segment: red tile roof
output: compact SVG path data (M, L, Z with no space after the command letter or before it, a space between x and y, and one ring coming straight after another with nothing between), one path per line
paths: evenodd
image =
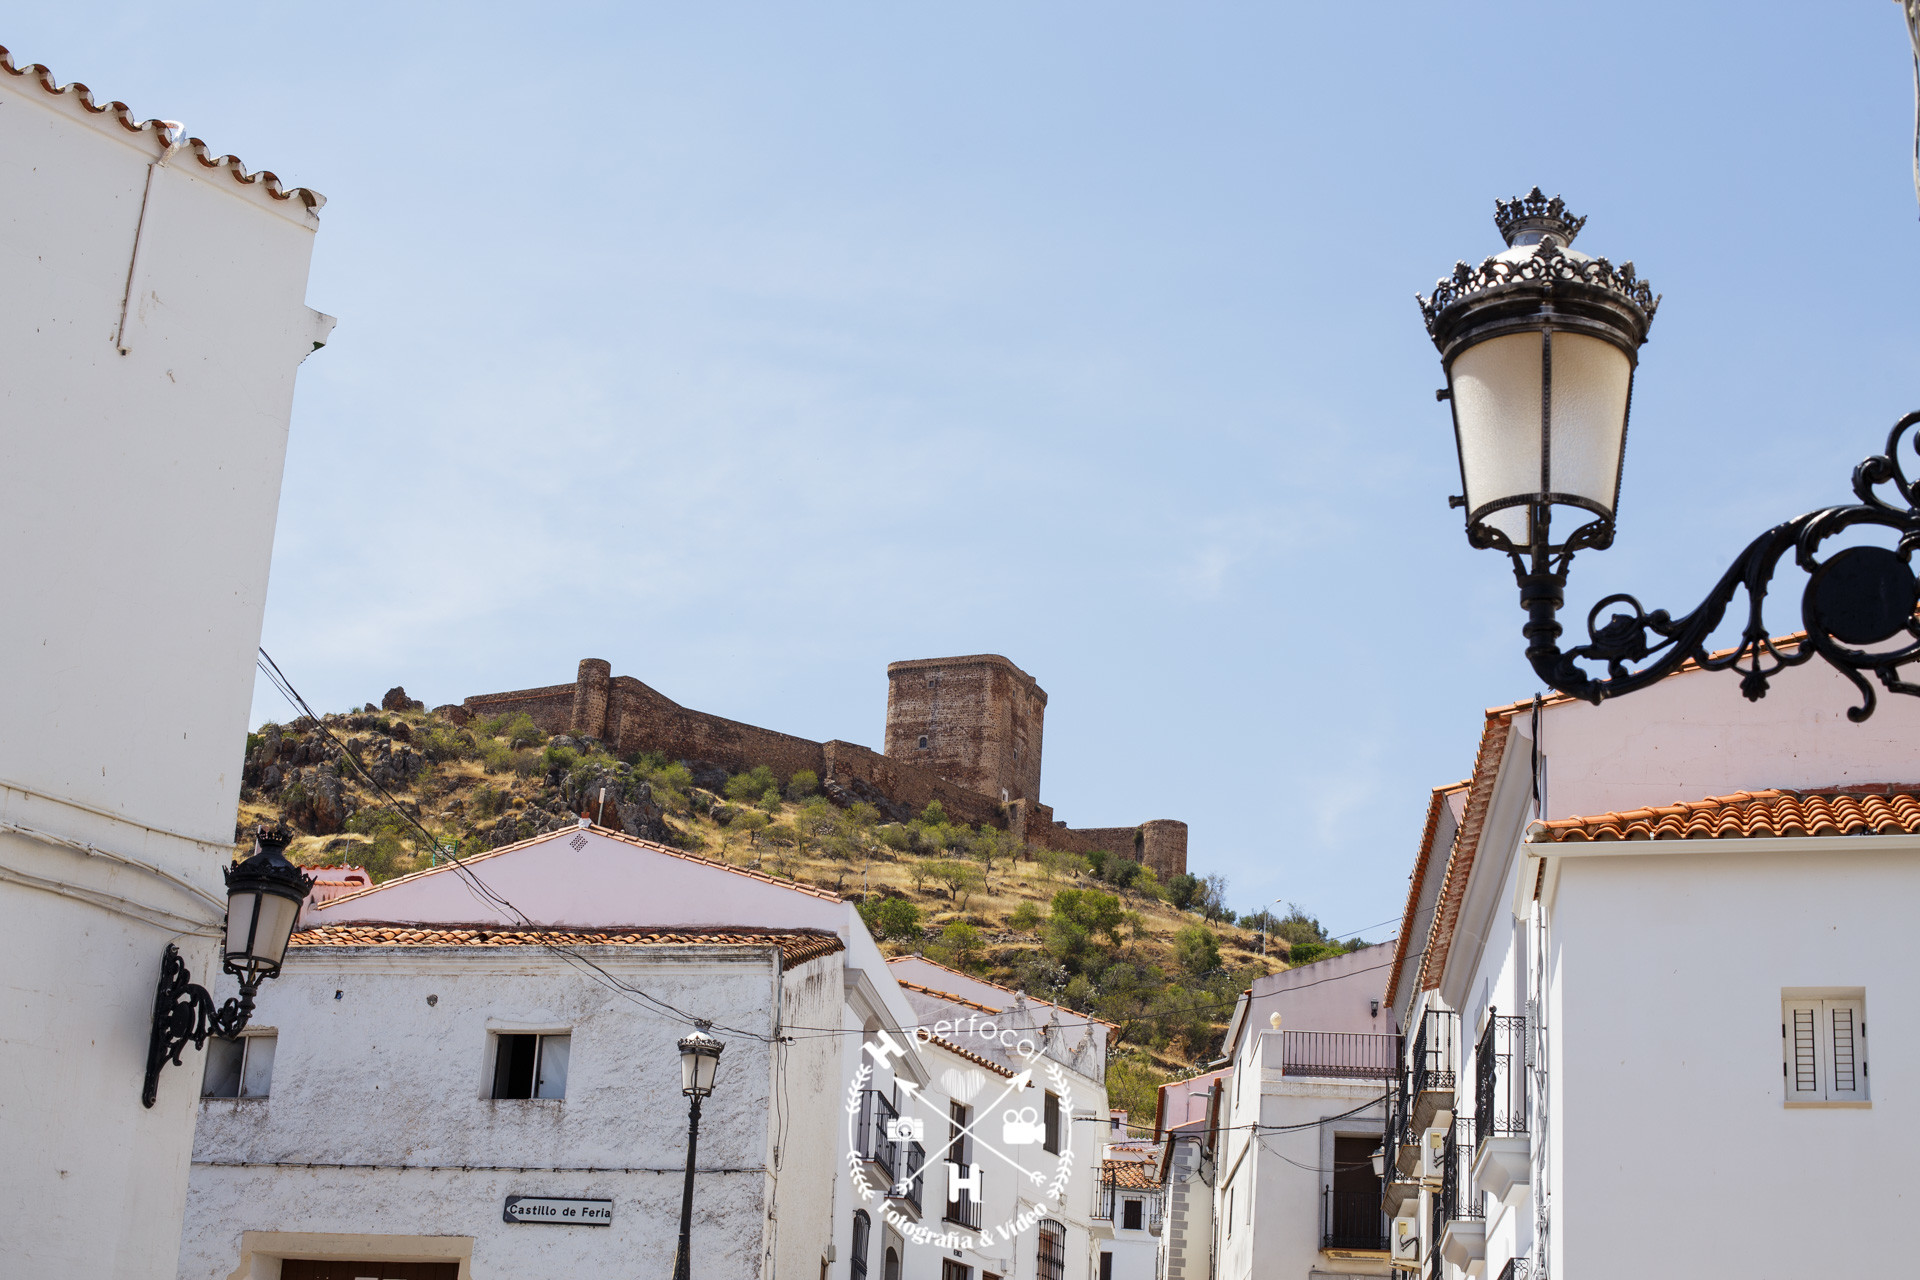
M70 97L90 114L99 115L112 113L119 124L130 133L153 132L160 147L167 147L185 130L175 122L152 119L136 121L129 106L119 101L97 104L89 87L77 81L61 87L48 67L35 63L23 67L14 63L10 50L0 45L0 71L19 79L33 78L47 95L58 98ZM304 187L286 188L272 171L248 172L238 158L231 155L213 156L206 144L198 138L186 138L179 144L183 153L194 158L204 169L225 170L242 186L259 185L277 201L296 200L315 213L326 203L325 196Z
M1483 734L1466 797L1463 816L1446 863L1445 877L1437 895L1425 950L1419 969L1420 990L1436 987L1444 971L1457 919L1480 843L1490 802L1500 773L1513 712L1506 708L1488 711L1483 728ZM1390 981L1397 984L1398 970Z
M293 933L290 945L297 948L342 947L572 947L595 946L651 947L778 947L787 968L843 950L843 944L836 934L807 930L771 930L747 928L678 929L616 926L589 929L519 928L490 925L448 925L395 922L325 925Z
M580 826L576 824L540 834L528 839L460 859L458 865L470 868L489 859L558 839L565 839L580 830L684 861L698 864L836 903L846 901L840 894L796 881L736 866L721 860L705 857L590 824ZM323 911L340 902L354 900L390 887L429 876L457 872L455 864L448 862L431 868L395 878L361 891L336 898L315 909Z
M1531 841L1558 843L1648 840L1708 839L1895 834L1920 834L1920 787L1890 787L1879 793L1774 791L1742 792L1703 800L1593 816L1558 819L1535 824Z
M1014 1077L1017 1073L1006 1066L960 1046L940 1036L927 1032L925 1037L928 1042L956 1055L1008 1078Z
M1145 1159L1104 1159L1101 1164L1101 1181L1119 1188L1153 1191L1158 1189L1158 1183L1153 1176L1154 1165L1150 1155Z
M1385 993L1385 1004L1392 1009L1411 940L1430 861L1429 849L1437 829L1439 817L1448 797L1468 786L1470 782L1464 782L1433 788L1422 835L1418 847L1402 921L1396 940L1395 951Z

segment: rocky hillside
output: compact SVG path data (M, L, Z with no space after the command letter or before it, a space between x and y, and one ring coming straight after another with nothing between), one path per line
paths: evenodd
M1256 976L1340 948L1303 917L1276 923L1269 955L1261 955L1259 935L1232 923L1220 906L1219 886L1181 877L1164 886L1130 858L1074 855L1019 846L1003 831L950 824L937 804L918 814L820 782L809 773L779 779L762 766L743 773L645 755L616 758L597 742L541 733L524 715L462 724L447 710L431 715L396 688L375 708L263 726L248 738L236 841L257 822L285 819L298 833L289 854L301 864L363 866L378 881L531 837L587 817L609 828L841 892L855 899L885 951L915 952L1108 1019L1120 1027L1110 1086L1117 1106L1150 1116L1157 1083L1202 1066L1214 1053L1235 996Z

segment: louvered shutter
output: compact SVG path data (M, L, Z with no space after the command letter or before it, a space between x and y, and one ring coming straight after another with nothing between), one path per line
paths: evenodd
M1826 1100L1836 1102L1864 1101L1868 1098L1866 1028L1863 1002L1850 999L1829 999L1821 1002L1823 1038L1828 1046L1830 1068L1826 1085Z
M1825 1073L1822 1068L1822 1002L1817 1000L1805 1001L1784 1001L1782 1030L1784 1059L1785 1095L1788 1103L1825 1101Z

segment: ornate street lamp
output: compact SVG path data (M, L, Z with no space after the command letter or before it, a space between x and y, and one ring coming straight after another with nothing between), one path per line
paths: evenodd
M1820 655L1859 687L1864 702L1847 713L1856 723L1873 714L1877 695L1862 673L1871 671L1892 692L1920 695L1920 685L1899 679L1900 666L1920 659L1920 592L1910 560L1920 541L1919 493L1900 463L1899 448L1920 417L1911 413L1894 425L1884 454L1868 457L1853 472L1857 503L1810 512L1766 531L1746 548L1699 606L1678 618L1619 593L1602 599L1587 615L1588 643L1563 651L1558 645L1567 569L1576 551L1612 545L1634 370L1659 300L1629 262L1616 265L1570 248L1585 222L1535 188L1524 198L1496 202L1495 221L1509 247L1473 268L1462 262L1419 302L1448 379L1438 398L1451 401L1464 493L1451 502L1465 508L1468 542L1509 556L1520 590L1528 659L1547 686L1595 703L1653 684L1690 660L1708 669L1739 671L1747 699L1764 697L1771 675ZM1786 552L1811 576L1802 598L1802 641L1776 645L1762 617L1768 584ZM1704 648L1740 588L1748 592L1749 617L1737 648L1715 657ZM1898 534L1896 547L1850 546L1820 557L1824 541L1853 526L1880 526ZM1604 679L1580 667L1582 661L1606 664ZM1613 605L1625 608L1602 623L1599 614Z
M312 888L312 879L286 860L283 852L292 835L283 828L260 827L252 856L225 869L229 897L222 968L239 979L240 996L229 999L216 1011L210 992L191 981L190 972L173 944L166 946L156 999L142 1103L149 1108L155 1106L159 1074L168 1062L179 1066L188 1043L201 1050L209 1034L232 1040L248 1025L260 982L278 975L301 905Z
M711 1094L723 1043L707 1033L708 1023L700 1023L694 1032L678 1042L682 1069L683 1094L691 1099L689 1133L678 1246L674 1270L674 1280L689 1280L690 1260L690 1236L697 1143L702 1100Z

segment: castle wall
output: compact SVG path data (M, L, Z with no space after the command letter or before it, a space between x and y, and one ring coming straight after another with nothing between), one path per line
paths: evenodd
M1038 800L1046 694L1032 677L1000 655L971 656L898 662L888 666L889 689L884 751L887 756L927 768L949 781L996 801Z
M821 775L843 782L858 780L868 783L894 801L920 813L930 801L939 800L950 821L963 822L970 826L982 825L1007 826L1007 815L997 802L944 779L929 770L876 753L869 748L838 740L825 743L827 772Z
M1054 820L1052 807L1037 802L1045 694L1032 678L1001 656L981 655L890 664L886 754L838 739L824 744L685 708L631 676L614 677L605 660L585 659L571 684L470 697L461 705L474 718L524 712L545 732L594 737L621 753L653 750L670 758L711 763L736 772L764 764L783 781L802 769L844 784L862 783L917 814L937 799L952 821L1006 828L1025 843L1084 854L1102 850L1143 861L1162 881L1186 871L1188 829L1184 822L1159 818L1134 827L1074 829ZM930 747L916 745L924 734Z

